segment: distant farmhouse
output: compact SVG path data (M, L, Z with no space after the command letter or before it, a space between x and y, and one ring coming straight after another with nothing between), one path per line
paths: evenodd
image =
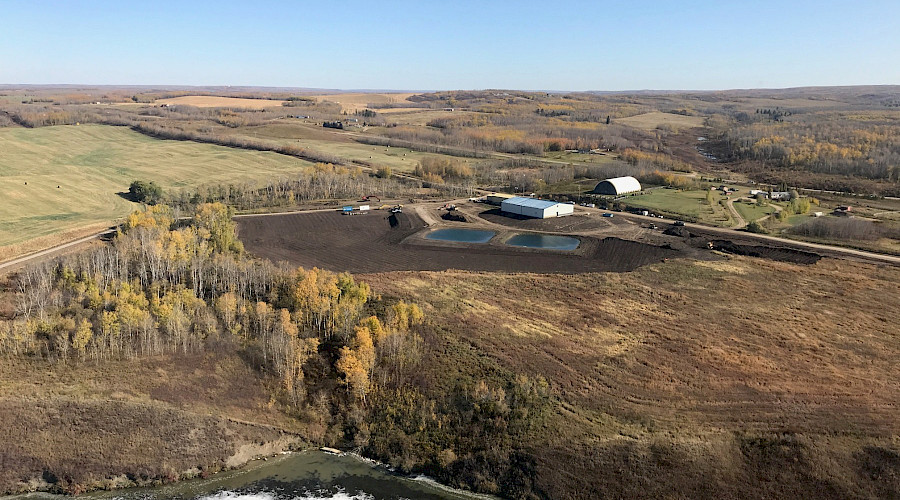
M597 184L593 191L594 194L609 195L621 195L641 191L641 186L639 182L636 178L630 176L607 179Z

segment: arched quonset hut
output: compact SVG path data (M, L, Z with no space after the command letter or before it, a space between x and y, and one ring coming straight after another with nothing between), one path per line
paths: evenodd
M630 176L607 179L597 184L593 191L594 194L609 195L621 195L629 193L641 191L641 186L637 179Z

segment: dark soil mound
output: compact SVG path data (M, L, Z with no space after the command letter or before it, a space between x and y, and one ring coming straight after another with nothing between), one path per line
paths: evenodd
M713 249L729 253L748 256L766 258L778 261L802 264L814 264L820 260L822 256L818 254L789 248L769 246L762 246L738 244L727 240L715 240L711 242Z
M450 212L446 212L440 217L444 220L455 222L470 222L462 213L455 211Z
M662 232L666 235L687 238L696 237L688 230L682 226L676 226L672 225Z

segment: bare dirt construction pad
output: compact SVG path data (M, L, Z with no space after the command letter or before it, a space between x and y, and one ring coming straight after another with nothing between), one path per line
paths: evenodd
M369 273L393 271L457 269L461 270L548 273L571 273L614 271L630 271L640 266L681 255L679 251L615 238L601 239L579 236L582 242L578 251L573 253L519 249L499 245L473 244L439 244L416 238L407 238L424 229L424 222L416 214L404 213L395 215L377 212L362 215L344 216L337 212L318 212L306 214L292 214L243 218L238 221L239 236L248 251L256 256L309 268L314 267L357 273Z

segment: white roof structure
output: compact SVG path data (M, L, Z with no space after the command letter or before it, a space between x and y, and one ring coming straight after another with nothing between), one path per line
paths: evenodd
M519 206L543 210L557 204L557 202L526 197L511 197L503 202Z
M598 183L594 190L594 193L609 195L619 195L634 192L641 191L641 186L639 182L636 178L629 176L606 179Z
M513 197L503 201L501 205L501 211L536 218L556 217L574 214L574 206L571 204L560 203L547 200L543 200L526 197Z

